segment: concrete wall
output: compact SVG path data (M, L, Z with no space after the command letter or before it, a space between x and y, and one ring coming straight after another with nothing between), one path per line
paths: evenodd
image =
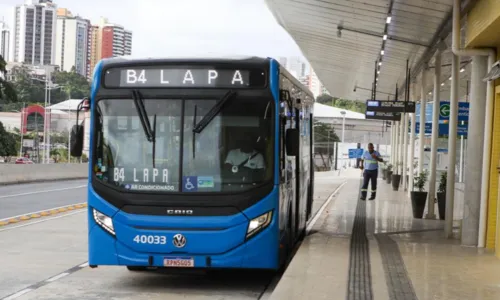
M88 177L88 164L84 163L82 164L7 164L0 164L0 185L7 184L23 183L45 181L57 180L80 179Z

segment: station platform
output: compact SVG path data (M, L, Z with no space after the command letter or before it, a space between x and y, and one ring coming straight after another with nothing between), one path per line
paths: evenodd
M461 217L462 203L456 203L455 211L454 238L444 239L444 220L413 219L411 204L407 192L393 191L392 186L379 179L377 199L373 201L360 201L361 170L347 170L344 174L346 181L342 188L326 202L319 212L318 219L313 225L271 296L271 300L336 299L426 300L431 299L500 299L500 259L496 258L493 253L484 249L461 247L459 239L459 225Z

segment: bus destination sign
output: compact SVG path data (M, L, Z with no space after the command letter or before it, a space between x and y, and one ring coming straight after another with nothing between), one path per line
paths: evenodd
M400 121L401 119L401 113L397 112L396 113L390 112L369 111L368 112L368 109L365 113L366 120L367 119L383 120L392 121Z
M169 67L147 66L149 67L111 68L105 71L104 86L110 88L248 88L265 87L266 82L265 71L257 69L237 69L195 68L175 68Z
M397 101L391 101L371 100L366 100L366 110L369 111L386 112L411 113L415 113L415 102Z

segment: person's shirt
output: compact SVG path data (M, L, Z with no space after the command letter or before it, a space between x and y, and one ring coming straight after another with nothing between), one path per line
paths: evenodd
M252 151L252 153L245 153L240 150L242 149L232 149L228 154L225 163L230 164L234 166L238 166L248 159L248 161L242 166L252 169L264 169L265 167L263 155L255 151Z
M378 164L379 162L375 159L372 156L369 151L365 151L362 158L364 161L364 169L367 170L377 170L378 168ZM380 153L374 150L373 153L374 154L375 154L377 158L380 158Z

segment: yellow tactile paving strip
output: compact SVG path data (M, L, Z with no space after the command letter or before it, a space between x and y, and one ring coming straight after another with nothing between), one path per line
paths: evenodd
M75 210L82 209L87 207L87 203L79 203L76 204L60 207L50 209L41 211L13 217L2 219L0 219L0 227L12 224L14 224L34 219L36 219L48 216L53 216L58 214Z

